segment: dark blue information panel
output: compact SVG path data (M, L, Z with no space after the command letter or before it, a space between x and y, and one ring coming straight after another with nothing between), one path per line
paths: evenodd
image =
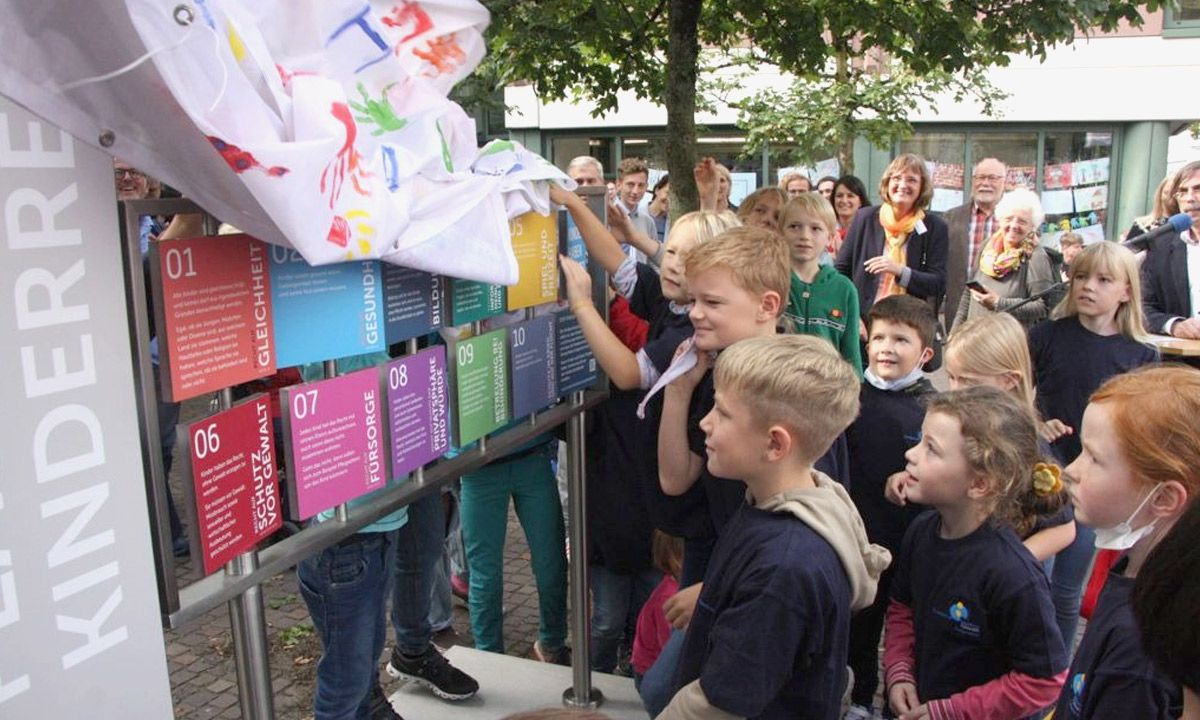
M558 394L562 396L589 387L597 381L596 361L577 321L568 308L555 313L556 344L558 352Z
M414 269L398 266L388 263L382 263L383 281L385 304L385 338L388 345L424 335L443 326L442 287L442 277Z
M271 294L278 367L286 367L379 351L386 348L383 323L383 299L380 263L375 260L351 262L311 267L296 250L272 245L270 257Z
M509 334L512 417L520 418L554 404L559 396L557 389L558 374L554 316L545 315L509 327Z

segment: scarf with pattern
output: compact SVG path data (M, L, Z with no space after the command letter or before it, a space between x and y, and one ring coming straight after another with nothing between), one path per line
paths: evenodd
M888 202L881 206L879 218L885 233L885 242L884 253L887 258L901 266L907 265L907 239L925 215L924 211L919 209L901 218L896 218L894 209ZM875 300L876 302L891 295L907 293L906 289L898 283L898 277L890 273L882 273Z
M1015 248L1007 247L1004 238L1005 232L1001 229L995 232L990 239L986 242L979 259L979 270L992 278L1001 279L1019 267L1032 253L1034 249L1034 243L1028 238Z

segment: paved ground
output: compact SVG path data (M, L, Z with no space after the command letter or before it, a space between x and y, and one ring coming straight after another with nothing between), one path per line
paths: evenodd
M240 718L228 610L219 608L181 629L166 632L166 647L176 719ZM315 662L320 654L320 645L297 587L294 570L274 577L263 589L270 647L276 718L280 720L304 720L312 717ZM527 543L511 511L505 555L505 636L508 655L532 658L532 644L537 634L537 604ZM456 600L454 628L434 638L439 645L472 645L467 610ZM200 578L196 563L186 560L177 567L177 577L181 587ZM186 403L183 414L185 421L206 413L207 403ZM173 468L171 483L177 500L181 498L182 471ZM390 691L389 677L383 672L384 688Z

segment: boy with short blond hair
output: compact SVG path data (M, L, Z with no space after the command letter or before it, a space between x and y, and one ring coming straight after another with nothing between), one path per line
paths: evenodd
M868 314L867 368L860 392L861 413L846 431L850 460L850 494L863 518L869 538L897 555L906 528L925 507L914 505L902 507L889 503L883 495L888 476L905 469L905 452L919 441L924 412L923 398L934 391L921 368L932 355L937 319L927 303L908 295L894 295L873 304ZM853 617L850 627L850 666L855 675L848 718L870 718L878 677L878 649L893 571L889 569L881 577L876 601Z
M782 336L748 338L730 346L715 363L715 407L701 420L711 472L745 482L749 500L732 515L715 548L696 611L688 627L676 682L678 690L660 718L837 717L846 681L847 637L851 611L869 605L875 597L877 579L891 557L883 548L871 545L846 490L812 465L858 413L857 375L827 342L810 336Z
M669 495L682 495L699 480L705 491L715 534L719 536L722 526L744 500L745 488L741 481L724 479L706 470L704 436L699 423L713 405L712 354L746 338L774 335L790 283L789 250L781 235L762 229L739 226L694 249L685 260L685 273L693 304L689 314L694 330L691 352L695 353L695 367L673 379L665 388L658 440L659 477L663 490ZM702 579L711 547L691 541L686 545L681 587L686 587Z

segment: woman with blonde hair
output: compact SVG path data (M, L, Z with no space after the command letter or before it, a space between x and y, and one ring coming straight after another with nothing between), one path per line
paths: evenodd
M1159 184L1155 193L1151 213L1136 218L1122 240L1129 240L1144 234L1164 224L1168 218L1179 212L1179 206L1175 198L1172 194L1172 188L1175 177L1175 173L1169 173Z
M787 199L784 193L777 187L769 186L758 189L746 197L737 211L737 216L744 225L766 229L778 232L780 227L779 223L780 213Z

